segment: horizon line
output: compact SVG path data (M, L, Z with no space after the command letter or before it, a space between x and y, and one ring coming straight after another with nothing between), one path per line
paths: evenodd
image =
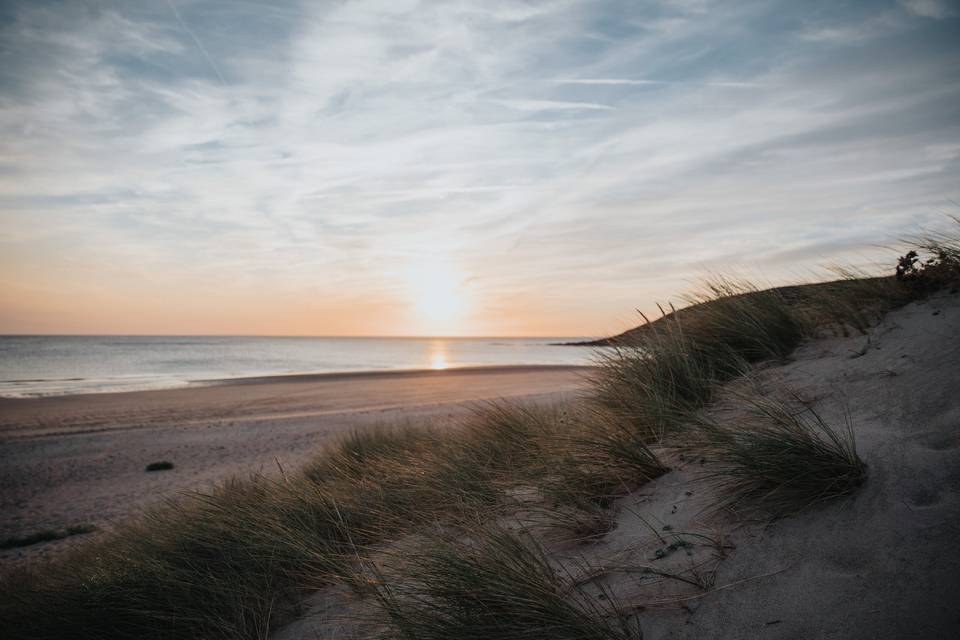
M430 335L426 334L406 335L383 335L311 334L211 334L149 333L0 333L0 338L19 337L135 337L202 338L329 338L352 339L529 339L533 338L544 339L568 338L587 339L598 339L606 336L586 335L471 335Z

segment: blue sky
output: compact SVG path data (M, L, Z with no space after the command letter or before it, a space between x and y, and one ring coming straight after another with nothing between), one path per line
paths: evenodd
M595 335L633 325L635 312L676 296L707 271L731 271L775 283L814 277L825 264L879 259L875 246L960 211L960 3L935 0L892 2L608 2L565 0L537 2L281 2L176 0L2 3L0 18L0 332ZM458 297L457 304L431 318L427 288Z

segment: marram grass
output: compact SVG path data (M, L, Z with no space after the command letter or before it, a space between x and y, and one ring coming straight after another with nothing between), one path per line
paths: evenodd
M755 513L760 512L776 517L790 515L821 502L852 493L866 480L867 470L857 451L849 416L845 414L845 424L839 428L832 426L812 407L803 405L795 398L785 401L768 396L752 393L737 395L737 404L748 409L736 422L721 423L703 417L700 422L703 438L699 449L712 463L709 477L725 498L718 506Z
M369 565L366 570L370 576L367 583L390 630L386 637L407 640L486 640L492 638L508 640L638 640L642 637L635 624L612 596L601 602L581 592L573 578L554 566L544 550L530 537L501 527L485 526L454 530L427 536L419 552L407 553L399 564L387 572Z
M81 548L56 563L24 567L8 573L0 582L0 621L9 638L261 638L295 614L301 596L335 580L355 585L350 567L370 549L437 521L493 516L511 505L507 490L520 484L549 483L559 496L576 495L578 500L603 501L612 487L604 481L591 490L563 486L608 471L624 457L584 449L572 435L586 439L592 422L573 419L566 411L513 406L500 403L479 408L471 420L454 434L440 435L436 430L407 427L356 432L299 473L274 479L259 476L228 482L209 494L194 493L160 505L103 538ZM633 460L622 470L623 481L634 487L661 472L655 457L640 443L630 444ZM578 508L572 498L566 504Z

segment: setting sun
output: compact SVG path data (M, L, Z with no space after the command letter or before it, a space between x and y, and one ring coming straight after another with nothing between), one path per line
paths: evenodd
M412 304L420 322L431 333L445 333L455 329L455 320L459 319L466 307L466 302L462 284L462 276L444 259L431 259L412 265L407 274L407 284Z

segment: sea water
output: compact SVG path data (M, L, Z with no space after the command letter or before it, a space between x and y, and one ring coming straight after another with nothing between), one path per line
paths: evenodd
M522 365L582 365L591 363L595 349L557 345L583 339L575 337L536 338L402 338L344 337L58 336L0 336L0 397L20 397L180 387L223 379L294 374L453 368L471 366Z

